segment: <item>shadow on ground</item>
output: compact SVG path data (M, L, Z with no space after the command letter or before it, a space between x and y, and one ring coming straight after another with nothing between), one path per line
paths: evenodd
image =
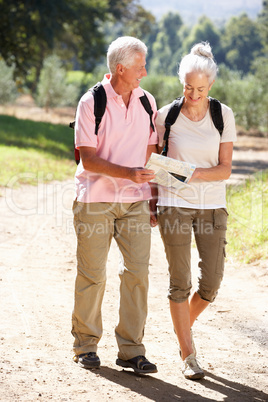
M104 366L99 370L95 370L94 373L129 390L149 399L156 402L187 401L216 401L213 399L199 395L201 394L192 392L156 378L149 376L137 376L132 372L124 370L120 371ZM256 389L234 382L228 380L224 378L207 373L205 378L197 383L200 385L224 396L224 400L249 402L256 401L268 401L268 395L265 393Z

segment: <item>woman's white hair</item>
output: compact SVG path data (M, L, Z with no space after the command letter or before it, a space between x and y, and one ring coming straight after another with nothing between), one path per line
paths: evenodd
M147 54L147 46L143 42L136 38L128 36L123 36L125 37L120 37L111 43L108 49L107 54L107 65L110 71L113 75L116 71L116 67L119 63L128 68L134 64L134 60L137 53L141 53L145 55Z
M205 74L208 78L210 85L214 81L217 75L218 68L216 63L214 60L210 44L207 42L200 42L202 43L195 44L192 48L190 53L182 58L179 68L178 73L180 81L184 85L186 74L193 72L200 72Z

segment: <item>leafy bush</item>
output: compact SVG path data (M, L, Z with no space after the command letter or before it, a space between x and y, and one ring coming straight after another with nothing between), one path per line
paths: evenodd
M264 75L264 73L258 75L249 74L243 77L240 72L231 70L222 64L219 70L219 75L214 84L209 96L215 97L233 109L236 121L236 124L241 126L247 129L256 128L265 133L267 129L268 91L261 79ZM150 75L142 80L141 86L152 94L155 98L157 103L157 107L160 108L164 105L171 103L173 99L183 94L183 88L177 77L164 76L158 75Z
M39 106L43 106L47 108L57 106L73 106L77 104L79 93L79 86L76 84L67 84L67 74L65 70L62 66L59 57L55 55L51 55L44 60L43 67L41 71L40 78L37 88L37 95L36 100Z
M95 85L98 81L98 78L92 73L86 73L82 71L69 71L67 74L67 83L71 85L74 85L79 89L78 94L78 99L90 88Z
M67 83L70 84L75 84L79 85L82 83L86 85L90 86L93 81L95 82L95 79L92 73L86 73L82 71L68 71L67 74Z
M261 83L252 75L250 73L244 80L234 81L232 84L232 90L229 91L228 98L228 102L232 108L234 112L237 124L241 125L247 129L254 128L258 128L263 129L267 128L267 116L268 100L267 93L264 93Z
M229 212L227 238L228 243L227 250L227 254L246 263L251 263L267 257L268 227L268 170L266 171L260 171L252 176L243 183L237 186L228 186L227 195L227 207Z
M86 73L82 71L69 71L67 74L67 83L76 85L79 89L79 93L78 98L79 98L90 88L94 86L97 82L102 81L104 74L108 73L107 67L104 66L98 69L98 70L91 73Z
M240 72L231 70L224 65L220 65L219 70L219 75L214 84L209 96L215 97L233 109L236 121L236 124L248 129L255 128L263 132L267 132L268 89L264 79L268 76L267 67L260 59L258 65L256 65L255 74L249 74L243 77ZM148 76L142 79L141 86L143 89L147 90L155 97L158 108L170 103L177 97L183 95L183 88L177 76L169 76L149 74ZM81 71L73 71L68 73L68 82L72 83L80 88L80 96L103 77L103 72L91 73L86 74Z
M182 86L180 82L178 77L163 76L157 75L150 75L143 79L141 84L142 88L149 91L155 98L157 103L157 107L160 108L165 105L170 103L177 97L182 95L183 91Z
M148 91L155 97L157 103L158 109L166 104L170 103L177 97L182 95L182 86L179 81L178 77L165 76L157 75L150 75L142 79L141 86L144 89ZM99 81L101 81L105 72L105 69L102 70L95 73L85 73L81 71L72 71L67 73L67 82L74 84L80 87L80 96L85 93L88 89L94 85Z
M242 77L241 73L236 71L232 71L223 66L220 69L219 77L216 81L211 90L210 95L218 99L232 108L235 116L236 123L246 129L256 128L262 131L267 131L268 92L262 80L261 76L250 74Z
M12 102L16 99L17 95L17 91L16 84L13 78L14 72L14 66L9 67L6 64L3 60L0 60L0 104L3 104Z

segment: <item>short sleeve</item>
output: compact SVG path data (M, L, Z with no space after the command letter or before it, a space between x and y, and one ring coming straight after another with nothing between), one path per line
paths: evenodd
M79 102L76 114L75 131L75 144L76 148L83 146L93 147L96 148L97 146L97 137L95 134L95 118L93 110L94 110L94 99L92 94L89 90L87 93L83 95Z
M224 104L221 104L222 108L222 112L224 124L224 129L221 138L221 143L226 142L235 142L237 139L235 120L234 115L232 109Z

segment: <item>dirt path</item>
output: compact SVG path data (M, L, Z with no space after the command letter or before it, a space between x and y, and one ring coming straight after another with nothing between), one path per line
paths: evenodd
M161 402L182 401L268 401L267 304L267 260L255 265L241 266L228 258L225 277L217 299L195 324L194 333L200 361L206 372L206 378L198 383L185 380L181 373L177 342L174 335L166 296L168 283L167 266L158 229L153 229L150 270L149 310L144 341L149 359L158 364L158 373L150 376L138 377L115 366L117 348L114 331L118 318L118 251L114 242L109 255L107 288L103 308L104 334L99 346L99 353L102 363L102 369L94 371L85 371L72 362L71 312L73 305L73 293L75 274L75 257L76 241L72 225L71 209L73 194L73 181L61 183L41 184L37 187L24 186L16 190L2 188L0 197L1 229L0 291L1 295L0 324L0 348L1 352L0 375L1 401L88 401L92 402L121 401L157 401ZM237 157L237 173L249 162L248 155L242 166L243 157ZM193 248L193 271L197 273L197 256ZM263 152L262 148L251 152ZM267 158L261 159L265 166ZM247 152L248 148L236 152Z
M229 260L224 281L218 297L195 325L195 336L201 362L208 375L202 382L191 382L184 379L180 371L180 362L177 345L172 328L166 295L168 282L167 267L158 228L153 230L150 275L149 312L144 340L149 358L158 364L159 373L142 378L120 370L115 364L117 350L114 334L118 313L118 251L114 243L111 249L108 265L108 282L103 311L104 335L98 348L103 367L97 371L85 371L72 362L72 337L70 333L70 322L73 303L73 290L75 274L75 237L72 227L72 217L70 211L73 193L73 183L72 181L35 187L25 186L18 190L6 190L0 201L1 217L1 251L0 280L2 307L0 312L1 332L1 361L0 365L1 401L81 401L195 401L261 401L268 400L267 365L267 288L266 263L248 266L240 266ZM197 259L194 251L193 267L196 272Z

